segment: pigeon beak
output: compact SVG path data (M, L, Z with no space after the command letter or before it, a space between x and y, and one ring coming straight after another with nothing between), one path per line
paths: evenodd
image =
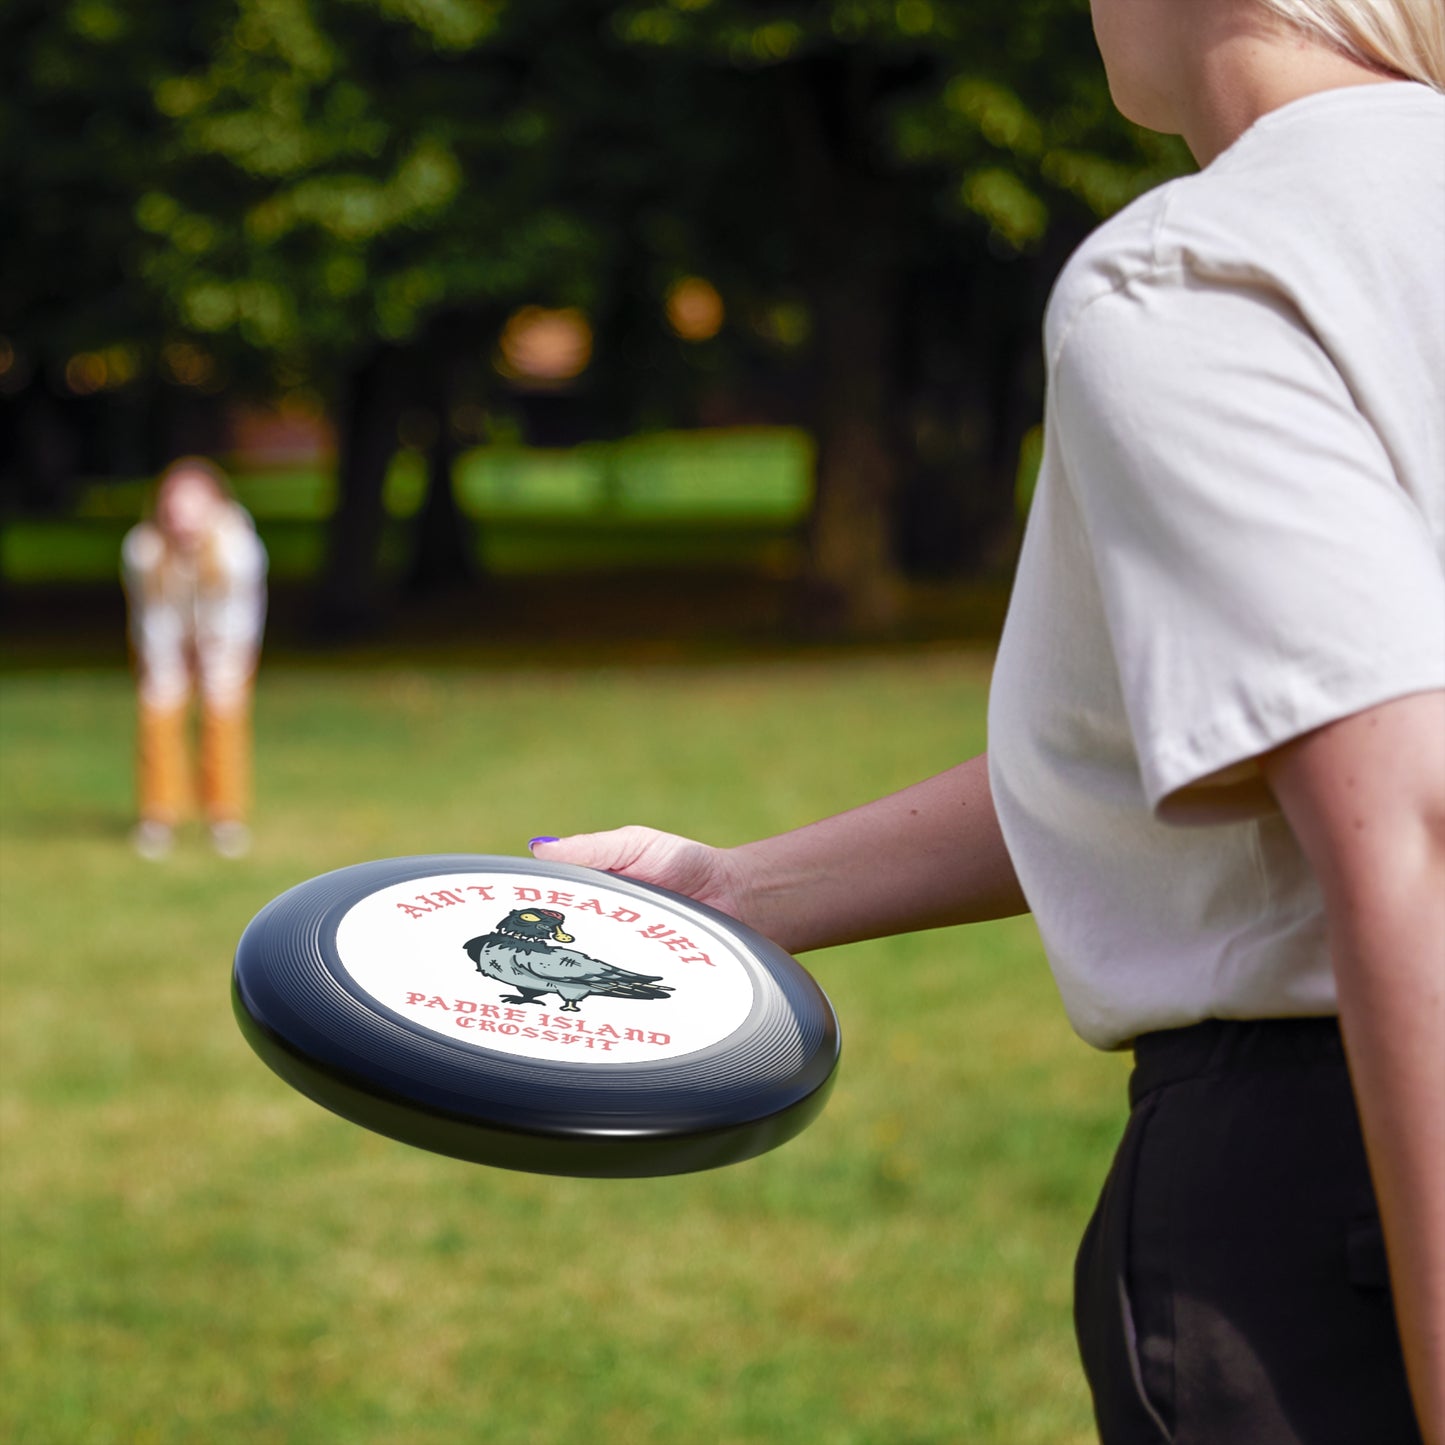
M574 937L566 933L559 927L553 931L552 937L555 941L566 944L574 941Z

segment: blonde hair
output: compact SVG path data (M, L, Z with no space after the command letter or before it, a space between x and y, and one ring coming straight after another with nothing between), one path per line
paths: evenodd
M1440 0L1259 0L1263 6L1286 21L1317 36L1362 63L1445 91L1445 4Z

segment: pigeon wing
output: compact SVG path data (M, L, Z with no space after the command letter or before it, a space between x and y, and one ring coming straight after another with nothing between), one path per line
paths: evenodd
M585 984L595 993L623 997L653 998L666 996L670 989L656 987L661 976L644 975L597 960L571 950L560 949L551 951L545 956L533 956L528 959L528 967L539 976L555 981Z

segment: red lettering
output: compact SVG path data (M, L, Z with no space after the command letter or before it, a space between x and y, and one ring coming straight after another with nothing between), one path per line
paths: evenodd
M624 1033L624 1039L628 1041L642 1042L646 1041L644 1033L640 1030L633 1028L627 1028Z
M498 1025L489 1019L483 1018L479 1018L474 1026L478 1031L491 1032L496 1032Z
M504 1023L498 1026L497 1032L503 1035L514 1036L520 1032L516 1024Z
M600 1036L607 1036L615 1039L619 1037L615 1028L609 1024L602 1024L595 1032Z
M527 1027L522 1029L522 1036L534 1039L538 1037L538 1030L533 1027Z
M435 904L435 909L462 904L466 901L458 894L450 890L441 890L428 895L418 895L422 900Z
M685 963L699 962L711 967L716 966L707 954L703 953L683 958L681 961Z
M453 1003L453 1007L456 1011L468 1013L473 1013L477 1011L478 1005L473 1001L462 999L456 999Z
M584 1041L578 1036L568 1034L561 1037L561 1042L566 1045L573 1045Z
M571 905L573 900L573 894L549 890L548 895L548 901L555 905Z
M577 911L591 911L600 915L604 912L598 899L593 899L588 899L576 905Z
M456 1018L454 1021L457 1027L464 1029L472 1027L476 1021L472 1018L464 1015Z
M426 998L424 994L417 992L408 992L406 996L406 1003L409 1005L414 1005L422 1002Z
M550 1031L544 1031L541 1036L544 1041L551 1042L559 1042L558 1035Z
M504 1010L504 1017L511 1022L523 1022L529 1017L524 1011L510 1007Z
M638 930L643 937L651 939L662 939L672 935L675 931L662 924L654 924Z
M648 1042L660 1046L667 1046L670 1042L670 1035L665 1033L653 1032L648 1033Z
M399 901L396 906L407 913L410 917L422 916L433 910L422 901L422 906L417 906L413 904Z
M620 907L613 910L608 916L624 923L635 923L640 921L640 915L633 911L625 908Z
M536 889L514 885L514 895L517 901L532 902L540 902L543 894Z
M490 886L478 885L466 885L467 890L478 895L482 901L490 902L495 901L493 895L492 890Z
M687 949L698 947L695 943L690 940L679 936L675 938L665 940L665 946L676 952L681 952Z
M500 1011L497 1005L493 1004L483 1004L479 1006L479 1013L486 1017L495 1019L500 1017Z
M426 1000L425 1006L429 1008L439 1008L449 1011L449 1006L445 1000L439 995L434 995Z

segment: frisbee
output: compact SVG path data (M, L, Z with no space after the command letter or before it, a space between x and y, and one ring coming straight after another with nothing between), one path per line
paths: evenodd
M698 1171L754 1157L792 1138L819 1115L835 1075L840 1039L834 1009L811 976L778 946L716 909L624 876L537 860L485 855L425 855L367 862L312 878L276 898L253 919L238 944L233 971L233 1007L242 1033L263 1062L301 1093L344 1118L409 1145L495 1167L581 1177L641 1177Z

